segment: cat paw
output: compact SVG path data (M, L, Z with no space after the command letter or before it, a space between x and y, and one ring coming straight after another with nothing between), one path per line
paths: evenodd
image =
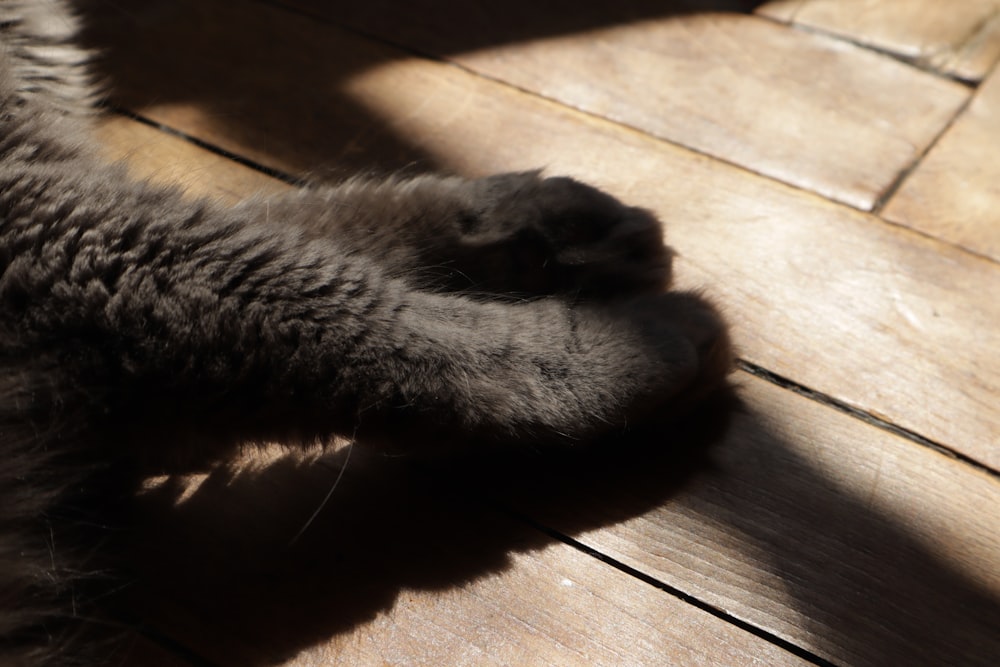
M660 291L670 284L672 251L664 245L660 222L649 211L625 205L602 191L567 177L542 178L535 172L499 175L471 182L477 213L462 218L462 233L467 247L471 248L474 265L469 267L484 288L535 294L571 293L597 297Z
M718 309L700 295L688 292L674 292L655 296L640 297L622 305L628 312L628 317L639 324L639 330L647 348L656 351L650 358L669 359L678 372L668 384L650 393L650 402L658 412L669 405L669 413L684 412L721 386L732 369L734 356L726 322ZM685 353L678 354L678 349L686 349ZM683 341L684 345L678 346L676 341Z
M580 351L587 355L586 368L594 374L583 387L576 387L573 393L585 403L584 415L593 415L596 419L579 416L576 423L584 429L577 434L583 440L617 432L630 425L661 422L686 413L724 385L733 365L733 352L724 318L712 304L696 294L669 292L664 294L642 295L627 300L601 304L592 302L575 310L576 320L574 328ZM572 424L560 425L560 432L573 433Z

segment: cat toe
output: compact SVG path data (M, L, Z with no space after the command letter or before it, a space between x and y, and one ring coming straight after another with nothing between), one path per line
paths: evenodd
M672 251L664 245L661 224L652 213L644 209L627 206L603 191L568 177L541 178L535 171L491 177L482 182L492 201L487 228L502 229L520 253L538 257L537 273L541 276L534 286L539 293L581 294L601 298L664 290L670 283Z
M681 292L665 295L671 320L694 349L696 356L695 369L686 385L678 393L678 405L693 404L721 386L732 369L734 360L733 350L726 322L717 308L699 294Z

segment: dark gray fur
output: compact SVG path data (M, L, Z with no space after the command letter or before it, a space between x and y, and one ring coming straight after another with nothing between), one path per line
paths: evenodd
M320 187L269 200L254 198L234 207L185 198L178 191L131 180L121 166L100 163L90 145L88 126L94 94L87 82L87 54L73 45L73 17L59 1L0 0L0 457L0 665L68 663L58 620L71 614L75 575L97 542L65 543L75 533L60 521L60 507L81 489L99 494L91 474L123 460L149 467L222 456L235 443L277 437L293 443L341 432L402 447L431 443L576 443L623 427L629 419L717 384L728 370L728 348L722 322L711 308L693 295L666 293L671 261L653 217L573 180L524 173L478 180L433 176Z

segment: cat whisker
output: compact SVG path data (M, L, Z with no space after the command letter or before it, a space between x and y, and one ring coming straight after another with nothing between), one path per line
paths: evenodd
M295 535L289 542L287 546L289 548L293 547L312 524L320 513L326 506L330 500L334 492L339 485L348 466L356 441L356 432L352 436L347 446L347 451L342 466L333 483L319 505Z

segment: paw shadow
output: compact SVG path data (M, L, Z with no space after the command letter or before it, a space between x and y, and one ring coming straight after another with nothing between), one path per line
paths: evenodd
M686 418L639 429L625 437L579 450L499 452L436 460L389 458L366 450L362 444L328 453L292 454L219 467L195 479L176 476L156 479L139 495L129 544L127 583L115 604L122 616L144 628L147 635L173 641L213 664L254 666L281 663L307 648L330 642L389 611L404 591L444 591L509 568L512 554L530 552L552 545L558 538L511 513L507 497L529 494L536 509L588 507L573 530L586 530L643 513L673 495L703 463L706 449L719 438L733 404L731 395L724 391ZM591 490L599 478L606 488L597 513ZM325 500L346 461L345 473Z
M799 398L777 404L786 410L797 404L810 416L781 414L767 396L781 390L751 391L747 402L732 414L730 427L710 451L709 462L687 485L630 527L625 540L614 540L615 528L584 537L582 542L771 635L813 663L865 667L892 665L992 665L1000 651L1000 587L990 567L1000 551L988 528L998 509L995 481L926 449ZM528 496L515 505L542 524L567 534L588 528L583 522L615 512L601 503L608 489L600 479L591 488L591 497L573 506L539 506ZM640 476L627 494L642 496L650 492ZM616 516L605 525L613 526L626 517Z
M921 450L916 458L902 452L918 446L882 433L888 457L911 461L901 470L861 484L842 475L864 469L865 459L830 470L828 457L849 456L870 428L842 415L826 423L809 415L795 428L756 390L744 401L730 392L718 394L683 420L637 428L628 436L581 450L468 455L458 460L403 460L353 450L345 475L327 503L322 502L344 462L345 450L318 457L286 455L266 464L216 469L194 490L172 477L141 495L131 582L121 603L141 624L220 666L277 664L308 648L336 643L382 614L389 614L405 591L443 592L509 569L514 554L538 551L568 536L694 598L723 615L748 623L812 663L871 667L886 665L988 665L1000 651L1000 601L993 574L980 569L996 550L958 533L952 543L935 539L933 523L956 513L956 501L926 485L942 473L912 463L932 454ZM299 539L293 539L317 508L322 508ZM985 483L972 492L991 499ZM935 515L938 502L951 508Z

